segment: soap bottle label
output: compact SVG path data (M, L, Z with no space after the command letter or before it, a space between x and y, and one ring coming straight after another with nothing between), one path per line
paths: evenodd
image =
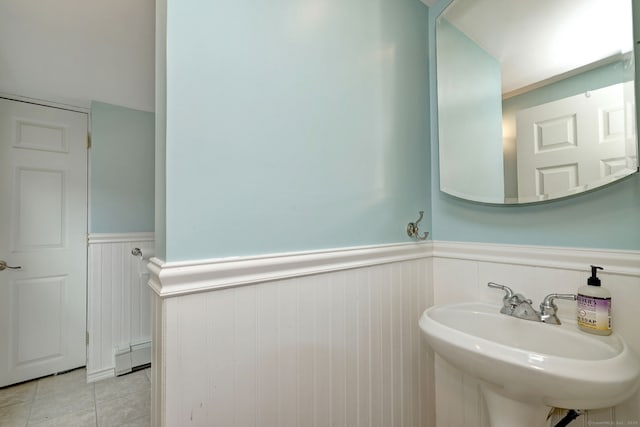
M607 331L611 330L611 297L603 298L578 294L577 301L577 315L578 325L582 327L599 331Z

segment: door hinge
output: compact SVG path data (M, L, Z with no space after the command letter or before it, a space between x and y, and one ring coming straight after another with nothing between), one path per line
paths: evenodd
M88 347L89 343L89 333L90 332L86 331L86 344Z
M91 139L91 135L89 134L87 134L87 149L90 149L92 145Z

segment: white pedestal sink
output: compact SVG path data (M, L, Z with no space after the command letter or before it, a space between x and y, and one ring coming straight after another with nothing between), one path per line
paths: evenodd
M596 409L614 406L628 399L636 390L640 377L640 361L619 335L597 336L581 332L574 322L564 321L562 325L553 325L525 320L500 314L500 307L481 303L461 303L428 308L421 316L420 325L430 345L438 355L462 371L479 379L488 410L492 427L542 427L551 407L571 409Z

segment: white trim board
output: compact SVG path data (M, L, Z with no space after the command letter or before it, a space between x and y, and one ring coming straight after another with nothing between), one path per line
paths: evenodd
M589 272L589 265L602 265L608 273L635 276L640 276L640 251L629 251L621 250L534 246L461 242L434 241L433 246L433 258L444 258L461 259L506 264L532 266Z
M155 237L153 232L136 232L134 233L90 233L88 236L88 244L118 243L136 242L149 241L154 241Z
M432 253L432 244L428 243L410 243L344 248L330 250L277 254L263 256L226 258L196 261L178 262L164 262L156 258L151 258L148 266L150 273L149 285L161 297L174 296L253 284L264 282L331 272L431 257Z
M114 368L112 367L108 367L103 369L91 372L87 372L87 383L91 383L115 377Z
M151 273L149 283L154 292L161 297L168 297L272 281L423 258L443 258L462 259L505 264L535 266L587 272L590 264L603 265L609 273L636 276L640 275L640 251L633 251L517 245L458 242L431 241L423 243L410 243L381 245L247 257L239 257L177 262L164 262L157 258L151 258L148 267Z

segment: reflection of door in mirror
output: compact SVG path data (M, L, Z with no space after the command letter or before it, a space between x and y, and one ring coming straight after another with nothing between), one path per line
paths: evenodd
M522 200L543 200L555 194L569 194L588 189L589 185L599 185L610 182L616 178L617 174L631 166L630 161L626 154L626 141L633 138L626 133L630 127L626 125L629 110L633 110L631 105L625 102L625 90L633 86L629 83L620 83L592 91L518 111L516 115L517 131L517 153L518 197Z

